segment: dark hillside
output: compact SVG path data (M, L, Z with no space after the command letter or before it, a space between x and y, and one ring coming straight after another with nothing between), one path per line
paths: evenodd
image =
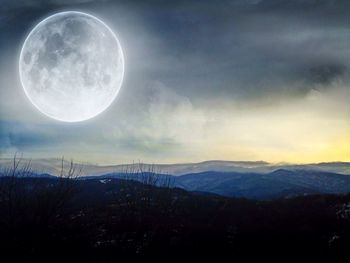
M2 177L0 181L1 188L0 211L1 216L0 233L0 244L2 257L8 255L26 262L36 262L49 259L64 262L75 260L82 262L113 262L117 259L149 256L166 258L187 257L205 258L210 257L246 258L253 255L290 257L301 255L316 258L334 257L347 254L350 241L350 196L318 195L271 201L251 201L243 199L234 199L200 193L190 193L180 189L162 188L131 181L116 179L98 179L84 180L45 178L16 178Z

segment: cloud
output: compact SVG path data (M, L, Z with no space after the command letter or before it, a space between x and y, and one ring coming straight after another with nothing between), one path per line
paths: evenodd
M158 83L154 86L152 91L154 95L152 97L149 108L149 112L151 127L150 132L156 136L162 138L169 138L180 144L185 144L196 143L197 140L202 137L203 131L207 120L203 112L200 110L194 108L189 98L182 96L160 83Z
M331 84L329 83L337 78L341 78L343 76L347 69L345 65L339 64L330 64L326 65L318 65L310 68L309 73L310 80L315 83L326 84Z

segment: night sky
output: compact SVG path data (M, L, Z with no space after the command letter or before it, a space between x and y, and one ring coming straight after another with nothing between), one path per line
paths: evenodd
M350 1L322 0L294 0L158 1L58 0L44 1L24 0L18 1L2 0L0 4L0 152L3 157L9 157L18 151L28 158L44 158L65 156L76 160L100 163L118 163L136 160L158 163L190 162L214 159L229 160L263 160L271 162L285 162L300 163L330 161L350 161ZM54 13L68 10L81 11L97 16L111 27L118 37L124 52L126 71L121 91L112 105L98 117L79 123L63 123L49 118L38 111L26 98L19 80L18 63L20 50L24 40L32 28L44 18Z

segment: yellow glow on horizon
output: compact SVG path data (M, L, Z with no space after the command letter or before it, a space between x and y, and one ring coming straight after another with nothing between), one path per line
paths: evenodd
M348 97L342 94L326 94L315 91L302 100L298 100L271 107L255 107L221 113L216 116L217 125L210 127L206 127L202 151L202 155L207 159L243 160L262 160L274 163L284 162L295 163L308 163L350 161L350 120Z
M208 159L220 159L217 157L221 156L220 160L221 159L226 160L240 160L257 161L261 160L266 161L272 163L280 163L282 162L298 164L312 163L329 162L350 162L350 142L337 142L329 145L323 149L319 149L314 151L302 151L304 150L296 151L280 151L280 150L265 148L267 149L261 149L257 152L256 150L252 149L251 150L243 147L236 147L230 146L224 147L220 150L216 151L220 154L211 158L205 158Z

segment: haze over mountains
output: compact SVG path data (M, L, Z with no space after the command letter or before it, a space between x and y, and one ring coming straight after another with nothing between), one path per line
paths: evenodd
M211 160L197 163L160 164L141 164L146 169L152 168L155 172L177 176L192 173L198 173L210 171L221 172L254 173L259 173L266 174L280 169L293 170L310 170L344 174L350 175L350 162L336 162L307 164L273 164L262 161L233 161ZM103 175L109 173L118 173L125 172L128 170L133 170L140 165L139 161L131 164L102 165L87 163L76 163L77 167L79 167L83 176L94 176ZM47 173L53 175L59 175L62 168L62 159L22 159L22 163L31 163L32 170L41 173ZM12 165L13 159L9 158L2 158L0 161L0 167L7 167ZM64 169L68 168L70 161L64 159Z

